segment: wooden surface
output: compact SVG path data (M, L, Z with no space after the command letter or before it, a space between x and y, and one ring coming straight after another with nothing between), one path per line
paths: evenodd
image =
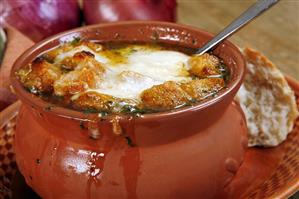
M299 80L299 0L282 0L276 5L235 34L229 39L234 43L240 47L251 47L257 49L270 59L273 62L285 73ZM178 0L178 22L202 28L207 30L212 33L217 33L249 7L256 0Z

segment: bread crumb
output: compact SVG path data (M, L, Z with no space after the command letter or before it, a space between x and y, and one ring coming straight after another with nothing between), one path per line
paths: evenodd
M294 122L298 115L294 92L289 86L283 75L276 67L276 66L260 53L249 48L244 48L243 53L247 63L247 73L245 77L244 82L236 96L236 98L245 114L248 128L249 146L266 146L264 147L276 146L285 140L287 136L292 130Z

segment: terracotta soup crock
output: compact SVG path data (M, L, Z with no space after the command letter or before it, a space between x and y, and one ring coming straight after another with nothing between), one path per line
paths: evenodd
M244 115L238 105L233 102L233 98L238 90L244 75L245 62L239 50L230 42L226 41L215 49L214 53L224 60L231 73L231 79L226 88L219 92L217 96L194 105L166 112L146 114L140 117L119 116L116 121L110 116L101 119L94 114L88 114L52 105L29 93L22 87L15 74L19 68L29 63L43 52L58 45L62 42L71 41L76 37L103 42L110 41L118 41L159 42L181 46L195 48L200 46L213 36L199 29L177 24L157 22L120 22L83 27L59 34L41 42L26 51L14 64L11 75L11 80L16 93L22 102L22 106L19 113L15 141L15 148L17 164L26 181L42 198L65 199L82 199L115 198L142 199L153 198L157 199L194 198L214 198L223 196L226 185L231 181L241 164L247 144L247 133ZM90 136L95 132L99 133L99 137L95 139ZM115 135L116 128L120 133Z

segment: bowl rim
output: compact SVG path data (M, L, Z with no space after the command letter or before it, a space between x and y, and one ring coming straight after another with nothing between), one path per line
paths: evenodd
M213 34L199 28L177 23L154 21L121 21L119 22L113 22L91 25L80 27L62 32L47 38L35 44L20 55L14 63L10 73L10 78L11 84L16 94L22 102L28 104L33 108L38 109L44 112L46 111L65 118L71 118L77 120L89 120L94 116L98 116L100 113L89 113L87 114L81 111L76 110L55 105L50 109L52 104L25 90L21 83L15 74L18 69L22 66L27 57L38 49L50 43L72 34L86 31L92 29L113 26L143 25L160 26L184 29L194 31L207 36L213 36ZM235 89L239 89L245 75L245 65L246 63L244 58L238 47L237 47L231 42L225 39L224 44L235 51L241 57L242 64L238 65L238 70L235 70L236 78L228 83L228 86L224 89L220 90L215 97L205 99L195 103L190 106L185 106L165 111L141 114L143 115L137 118L148 119L155 119L167 117L175 117L176 115L191 111L196 111L204 109L222 100ZM128 117L128 115L119 114L120 119L124 119ZM114 114L110 114L105 117L108 118Z

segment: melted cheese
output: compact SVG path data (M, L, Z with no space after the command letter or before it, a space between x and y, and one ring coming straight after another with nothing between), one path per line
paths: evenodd
M124 53L120 50L114 55L118 57L111 56L111 53L103 52L104 51L95 52L86 46L80 46L73 49L71 51L60 54L56 59L56 61L62 60L66 57L70 57L76 53L84 50L93 53L97 61L103 64L106 70L104 77L101 81L97 83L96 89L90 89L84 92L93 91L110 95L119 98L123 98L139 100L139 95L146 89L150 88L155 85L161 84L167 81L173 80L174 81L179 81L190 80L189 74L185 71L189 70L187 62L190 57L180 52L174 51L157 49L144 46L136 46L132 45L123 49ZM121 62L113 60L113 59L122 60Z
M95 55L95 59L99 62L103 63L107 63L109 61L106 57L102 56L98 53L94 51L88 47L84 45L80 45L80 46L75 47L71 50L60 54L55 58L55 62L59 62L63 60L64 58L68 57L72 57L75 53L83 51L86 51L91 53Z

